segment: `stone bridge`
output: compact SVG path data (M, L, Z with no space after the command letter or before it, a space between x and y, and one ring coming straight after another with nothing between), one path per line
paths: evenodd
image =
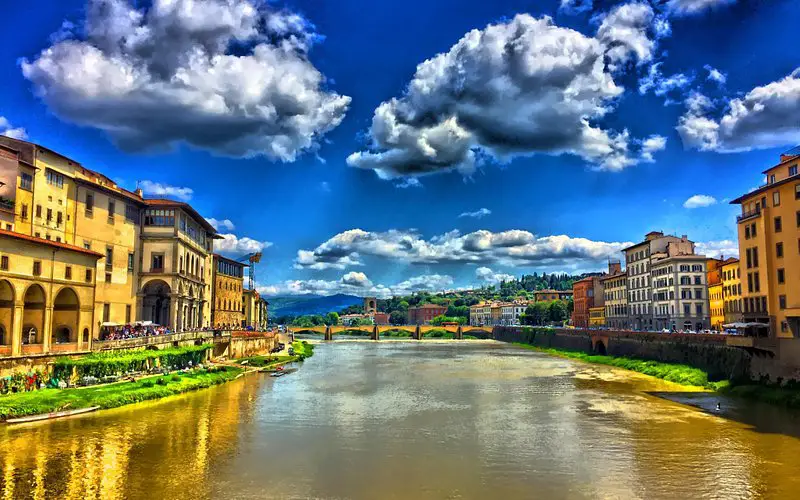
M454 339L463 339L464 334L480 333L492 339L492 327L474 326L467 325L451 326L413 325L380 325L346 326L337 325L338 326L294 327L289 329L294 333L316 333L324 336L324 340L332 340L334 334L341 333L347 331L360 331L369 334L371 340L379 340L382 333L389 331L404 331L410 333L412 338L418 340L423 339L424 335L429 332L435 330L444 330L454 334Z

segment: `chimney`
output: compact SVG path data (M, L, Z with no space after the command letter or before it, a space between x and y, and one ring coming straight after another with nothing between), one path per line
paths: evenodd
M143 191L141 188L137 187L134 192L135 192L135 194L141 198L143 198Z

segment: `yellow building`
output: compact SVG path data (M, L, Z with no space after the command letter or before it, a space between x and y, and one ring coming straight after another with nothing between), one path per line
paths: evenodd
M211 296L213 239L218 237L213 227L188 204L165 199L146 199L141 232L142 246L138 309L137 317L167 326L176 331L188 330L211 326L211 310L209 304Z
M58 352L73 352L91 349L91 330L94 323L95 272L97 260L103 256L95 252L61 242L44 240L11 231L0 230L0 356L16 356Z
M743 321L742 312L742 308L740 270L740 260L736 258L729 258L724 261L722 267L722 283L724 324L729 324Z
M629 325L627 282L627 271L619 271L601 277L600 282L603 288L605 315L605 324L611 328L622 329L627 329Z
M251 327L254 329L259 330L261 326L261 315L262 309L260 297L256 290L245 289L242 294L243 308L242 307L243 319L242 327Z
M708 289L709 305L711 330L722 331L722 325L725 323L724 312L723 283L719 282L714 284L709 284Z
M241 327L244 320L243 305L243 282L244 264L240 263L217 254L213 254L212 296L211 307L211 324L216 328L229 326Z
M605 326L605 306L600 306L598 307L593 307L589 308L589 327L598 327Z
M781 155L779 163L765 171L766 184L730 202L741 205L741 214L737 218L742 290L743 318L749 322L759 322L769 325L770 337L800 337L800 243L800 176L797 171L800 164L800 148L796 148Z
M555 300L567 300L572 297L573 293L572 290L558 290L546 289L544 290L538 290L534 291L534 301L539 302L543 301L548 302Z
M138 278L139 214L144 204L141 194L125 190L103 175L83 167L76 161L40 145L0 136L0 182L6 183L0 190L0 198L6 199L5 208L13 207L13 224L1 217L3 228L45 240L66 243L99 253L104 257L96 262L97 287L95 301L95 321L90 330L94 339L98 337L102 323L131 323L135 309ZM16 155L16 163L9 158Z

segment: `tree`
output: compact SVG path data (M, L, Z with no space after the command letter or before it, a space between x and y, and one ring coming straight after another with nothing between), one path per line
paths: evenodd
M536 303L529 305L526 309L523 317L522 318L523 323L527 325L539 325L543 324L547 317L547 304L543 302L536 302Z
M559 300L553 300L548 304L547 309L547 317L548 321L555 323L561 323L567 319L568 315L567 309L567 305L563 301Z
M446 312L446 316L453 317L469 317L469 307L463 305L459 306L451 305Z
M325 324L330 326L334 326L339 324L339 317L338 313L334 312L329 312L326 316L325 320Z
M396 310L391 312L390 316L389 321L392 325L402 325L406 323L406 314L398 310Z

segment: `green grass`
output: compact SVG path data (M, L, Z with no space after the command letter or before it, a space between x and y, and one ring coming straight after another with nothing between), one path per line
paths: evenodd
M728 395L794 409L800 409L800 389L793 387L786 387L758 384L743 384L741 385L730 385L719 388L719 392Z
M304 341L294 341L291 346L295 354L291 356L287 355L273 355L269 354L249 357L239 360L239 364L243 361L247 361L246 366L258 368L268 368L294 361L301 361L309 357L313 356L314 345Z
M404 338L408 338L412 337L412 333L408 331L402 330L388 330L380 333L381 337Z
M515 346L565 358L574 359L585 362L606 365L633 371L683 385L703 387L709 389L718 389L726 385L716 382L710 382L706 372L686 365L674 364L620 357L587 354L583 352L539 347L521 343L513 343Z
M313 356L314 345L305 341L295 341L292 343L292 347L295 353L295 356L302 360L307 358Z
M444 329L432 329L423 335L424 338L431 338L452 339L455 337L455 334Z
M167 375L143 379L136 382L128 382L76 389L48 389L0 396L0 420L11 418L98 406L103 409L113 408L144 401L157 399L190 391L209 387L223 383L233 379L243 371L238 368L220 367L207 370L202 370L180 375Z

